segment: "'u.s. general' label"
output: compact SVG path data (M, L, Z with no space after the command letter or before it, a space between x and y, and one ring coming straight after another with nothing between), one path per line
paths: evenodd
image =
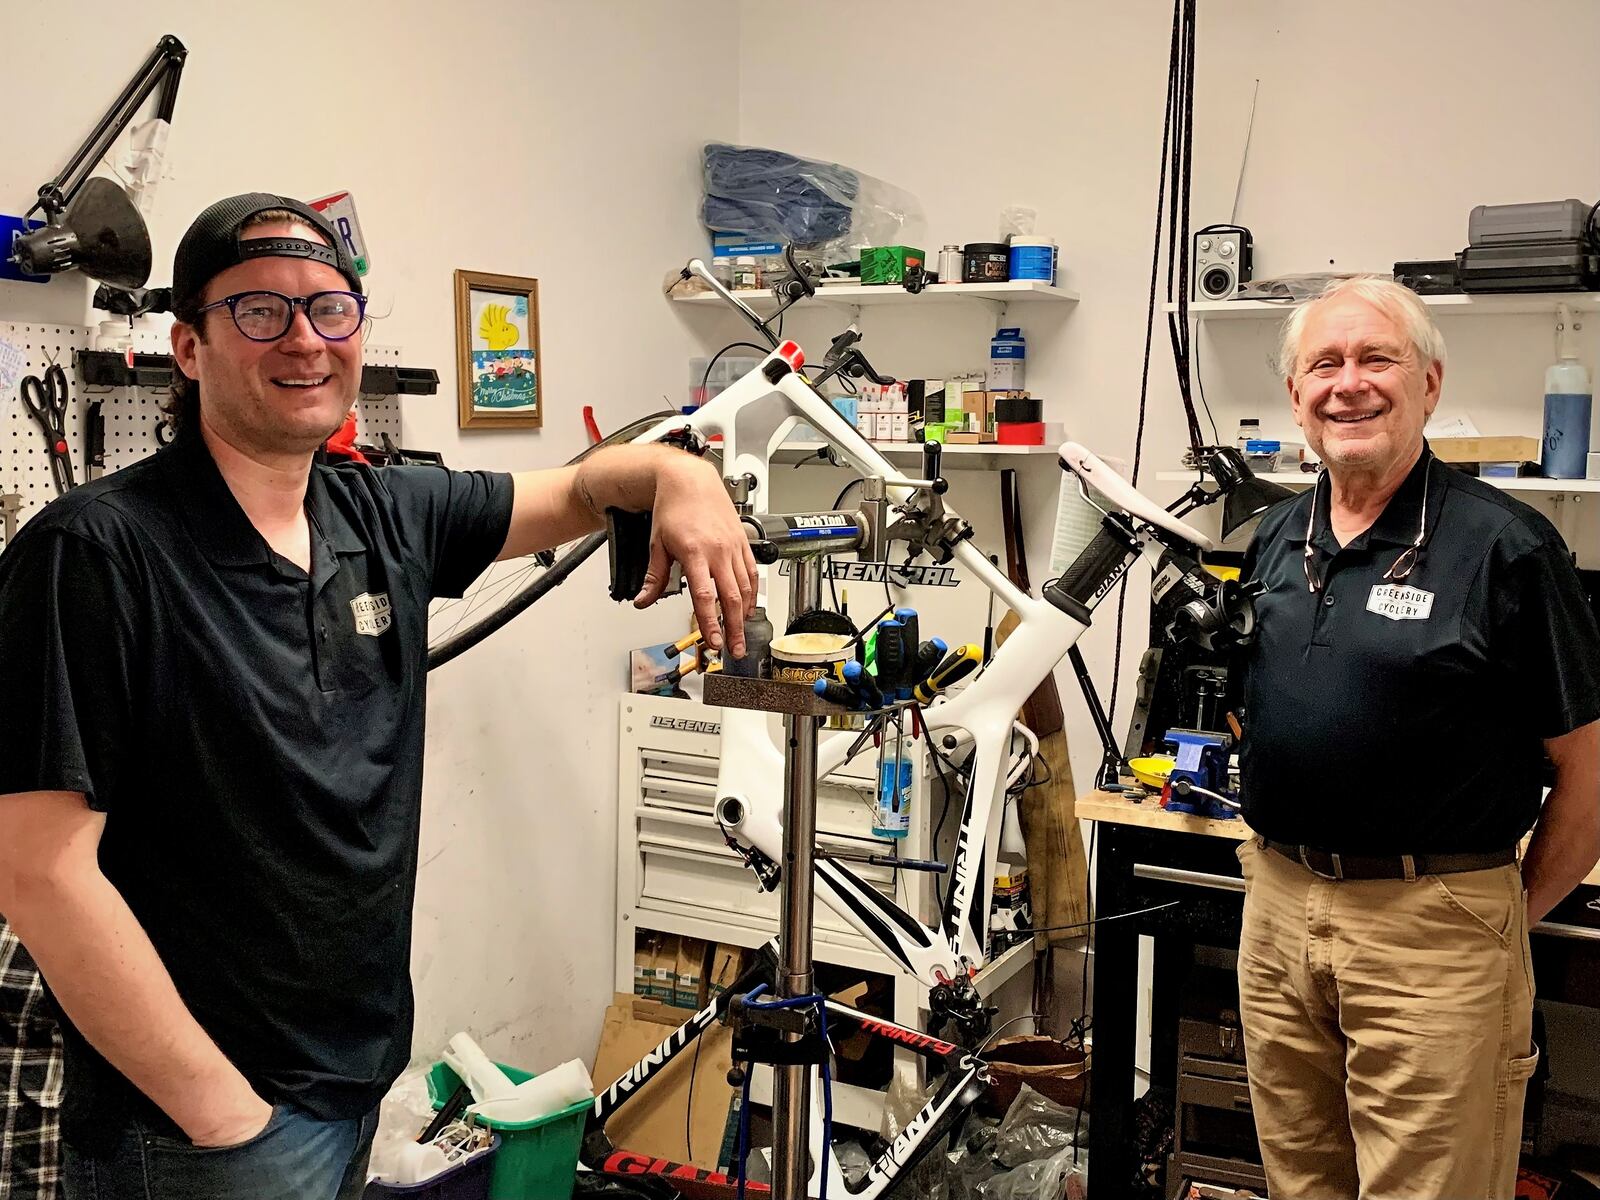
M364 593L349 601L354 615L356 633L363 635L377 637L389 628L392 622L391 602L387 593L372 594Z
M1366 610L1396 620L1424 620L1429 618L1435 594L1409 585L1381 584L1372 588Z

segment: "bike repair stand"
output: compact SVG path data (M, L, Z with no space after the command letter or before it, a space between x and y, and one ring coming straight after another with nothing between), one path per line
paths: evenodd
M780 959L776 983L779 1001L813 995L813 874L815 850L818 725L823 718L850 711L817 698L811 686L764 679L734 678L716 671L706 676L705 703L783 715L785 768L779 941ZM810 1172L809 1143L811 1067L821 1064L828 1052L815 1007L760 1009L736 999L730 1007L737 1060L773 1065L773 1200L806 1200ZM807 612L821 606L821 560L808 552L807 557L791 557L790 615Z
M809 684L728 676L720 671L705 675L704 703L783 715L785 734L778 984L778 1003L814 995L813 928L818 730L820 720L852 711L820 699ZM930 527L943 537L952 536L938 500L948 485L938 476L939 448L936 443L923 448L928 478L864 477L862 509L820 513L751 515L751 479L725 479L747 528L756 560L768 566L782 559L791 563L789 618L821 608L823 560L830 554L854 552L871 561L886 561L890 539L927 538ZM810 1171L811 1068L823 1064L828 1053L817 1006L772 1007L735 1000L729 1007L736 1061L773 1065L773 1200L807 1200ZM928 511L914 516L900 505L901 519L890 524L889 485L927 496Z

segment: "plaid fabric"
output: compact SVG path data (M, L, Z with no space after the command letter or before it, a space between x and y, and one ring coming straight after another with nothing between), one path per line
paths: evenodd
M0 1200L57 1200L61 1155L58 1133L58 1116L62 1087L62 1057L60 1032L44 1004L42 983L32 960L0 917L0 1102Z

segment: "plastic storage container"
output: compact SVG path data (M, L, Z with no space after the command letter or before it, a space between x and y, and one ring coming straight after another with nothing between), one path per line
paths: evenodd
M486 1200L570 1200L586 1118L593 1106L593 1100L583 1100L553 1114L528 1122L508 1122L485 1118L474 1118L499 1136L502 1144L494 1159ZM435 1063L428 1075L429 1094L436 1109L442 1107L460 1083L458 1075L444 1063ZM514 1084L533 1078L535 1074L504 1064L497 1064Z
M1018 236L1011 237L1009 245L1009 273L1011 281L1028 280L1045 282L1053 286L1056 281L1058 254L1056 243L1050 237Z
M490 1178L501 1141L498 1135L494 1135L489 1150L466 1161L425 1182L413 1185L403 1185L378 1181L367 1184L362 1200L387 1200L404 1197L420 1200L485 1200L489 1195Z

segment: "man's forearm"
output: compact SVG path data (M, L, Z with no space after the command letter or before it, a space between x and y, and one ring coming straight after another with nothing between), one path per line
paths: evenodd
M1523 880L1527 895L1529 924L1539 921L1582 881L1600 858L1600 819L1594 812L1593 784L1584 784L1584 795L1576 798L1560 795L1561 787L1552 790L1533 834L1523 865Z
M190 1014L149 939L118 891L97 872L18 881L6 913L15 933L30 952L66 1014L93 1047L197 1141L209 1140L212 1130L233 1126L242 1110L261 1103L244 1078Z
M578 465L574 482L575 493L587 509L597 517L602 517L607 509L613 507L635 512L647 511L654 506L658 478L661 471L696 464L701 469L707 469L701 461L672 447L657 445L628 445L605 448Z

